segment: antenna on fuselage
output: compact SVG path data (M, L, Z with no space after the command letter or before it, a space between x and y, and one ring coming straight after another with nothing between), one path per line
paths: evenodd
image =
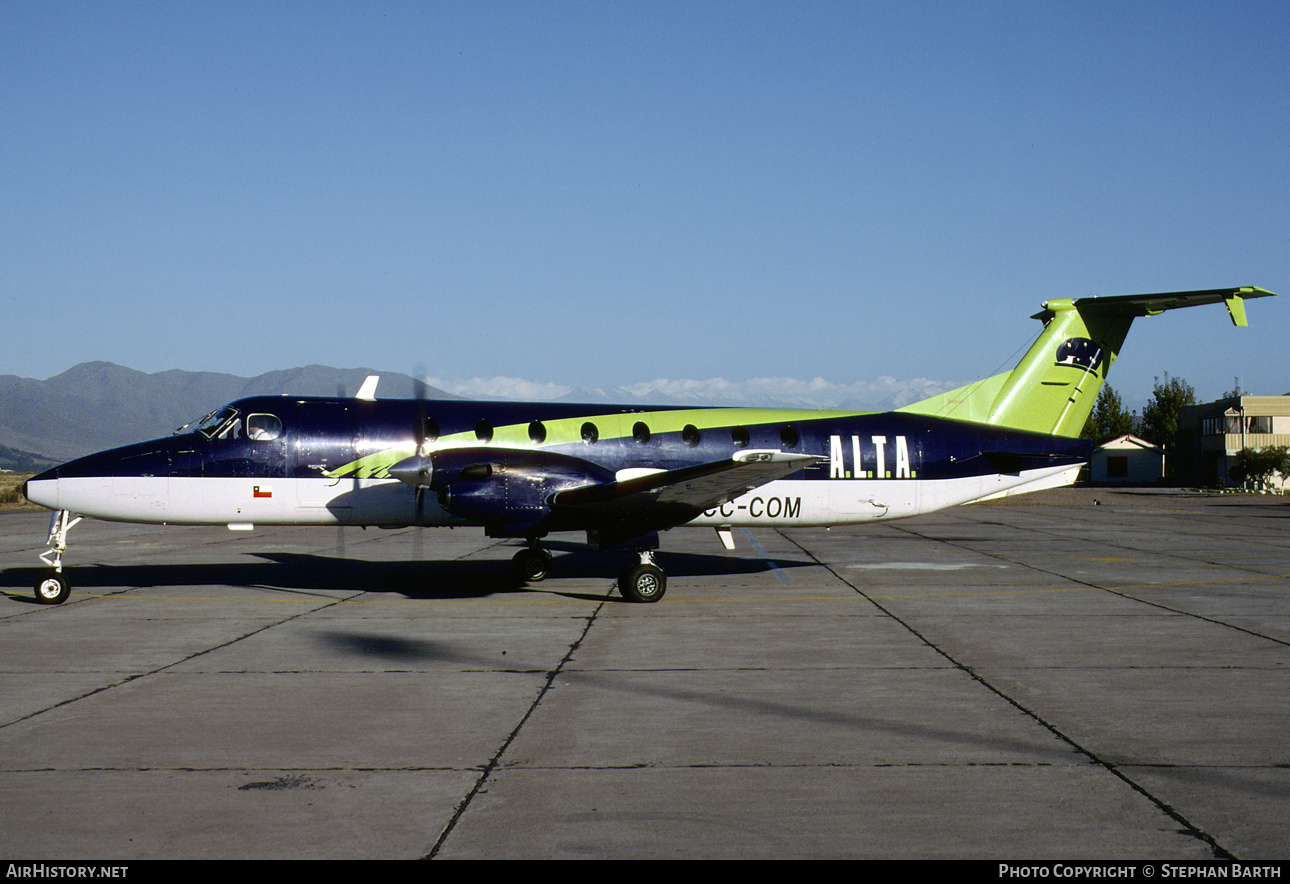
M379 375L372 375L366 377L355 398L359 400L370 401L375 401L376 397L376 390L379 379Z

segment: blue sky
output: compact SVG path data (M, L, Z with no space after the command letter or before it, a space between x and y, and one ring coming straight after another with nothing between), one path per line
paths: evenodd
M83 360L102 359L150 372L176 368L249 374L313 363L421 372L441 380L506 377L552 388L779 378L844 385L965 382L1001 370L1039 328L1029 317L1044 299L1256 284L1285 296L1249 304L1251 328L1234 329L1219 306L1138 321L1110 380L1131 403L1147 399L1154 374L1180 375L1212 399L1238 376L1251 393L1290 392L1290 321L1290 5L1280 2L629 3L625 2L304 3L9 2L0 6L0 293L8 319L0 373L45 379Z

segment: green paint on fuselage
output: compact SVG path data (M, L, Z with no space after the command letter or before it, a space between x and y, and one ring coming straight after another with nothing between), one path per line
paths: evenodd
M491 440L483 442L471 431L445 435L425 445L426 452L483 446L516 449L549 449L583 442L583 427L590 422L595 426L599 443L616 442L633 437L635 424L645 423L651 435L682 433L686 426L693 426L702 433L742 426L752 432L766 425L795 425L823 419L844 419L866 415L874 412L746 408L695 408L636 412L625 406L620 410L552 420L539 420L545 431L545 438L539 445L530 438L531 421L494 427ZM389 478L388 468L415 454L415 446L399 445L362 457L329 472L332 477Z

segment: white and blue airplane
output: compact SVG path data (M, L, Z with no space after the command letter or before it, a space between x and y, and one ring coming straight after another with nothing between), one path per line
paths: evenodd
M1094 446L1080 434L1134 318L1189 306L1224 303L1235 325L1246 325L1244 301L1274 294L1253 286L1185 292L1045 301L1036 317L1045 325L1036 342L1012 370L891 412L581 405L577 404L376 399L376 377L369 378L355 398L252 397L235 401L166 437L82 457L35 476L23 488L29 500L55 511L35 597L44 604L60 604L70 592L62 561L69 529L85 516L114 521L251 528L258 525L481 526L490 536L526 539L511 565L521 581L542 580L553 563L541 540L553 532L583 532L594 549L639 552L639 561L622 572L618 584L624 599L651 603L663 597L667 576L654 560L659 532L683 526L713 527L730 550L733 527L835 526L906 517L1006 494L1070 485Z

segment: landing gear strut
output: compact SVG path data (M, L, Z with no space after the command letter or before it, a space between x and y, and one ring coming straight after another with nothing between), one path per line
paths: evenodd
M50 568L35 584L35 597L41 604L54 605L63 603L70 594L70 585L62 574L62 555L67 545L67 533L83 519L66 510L59 510L51 518L48 541L49 547L39 558Z
M626 600L641 603L656 602L662 598L666 589L666 573L654 562L653 551L641 551L640 556L640 563L627 568L621 574L618 581L619 591Z

